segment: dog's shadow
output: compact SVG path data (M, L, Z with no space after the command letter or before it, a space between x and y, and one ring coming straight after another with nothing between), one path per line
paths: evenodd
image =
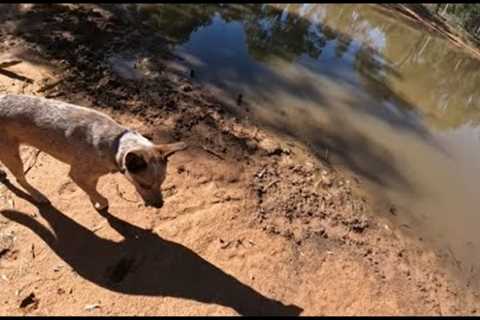
M124 237L124 241L116 242L101 238L50 205L36 205L41 215L53 229L53 233L29 215L15 210L0 210L2 215L31 229L60 257L67 263L82 277L96 284L113 291L133 295L166 296L190 299L205 303L212 303L232 308L242 315L298 315L304 310L294 305L285 305L278 301L268 298L219 269L189 249L177 243L166 240L151 232L123 221L106 212L100 213L107 219L108 223ZM30 196L7 181L3 183L16 195L33 203Z

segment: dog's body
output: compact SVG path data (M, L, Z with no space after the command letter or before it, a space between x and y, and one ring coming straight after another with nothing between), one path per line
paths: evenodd
M0 160L13 174L20 185L28 191L37 202L49 202L46 198L26 181L23 171L23 166L19 154L19 144L28 144L70 165L70 176L75 183L88 194L94 206L99 210L108 207L108 201L95 190L99 177L108 173L123 172L134 185L146 203L158 207L162 204L160 187L165 177L167 156L186 147L183 143L156 145L138 133L118 124L111 118L97 111L55 100L23 95L0 95Z

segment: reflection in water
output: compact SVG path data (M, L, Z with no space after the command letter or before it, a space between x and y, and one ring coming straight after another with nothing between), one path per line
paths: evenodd
M179 52L198 61L190 66L197 68L200 79L228 100L242 92L252 111L251 116L260 124L291 136L309 145L319 154L329 151L338 162L367 178L380 197L388 199L404 211L404 219L414 221L431 238L438 237L443 245L449 246L464 263L477 263L480 243L476 230L480 225L480 218L476 211L480 201L473 190L480 177L480 151L478 138L480 76L477 71L480 63L436 37L384 14L373 6L365 5L288 4L276 5L231 5L207 4L203 5L137 5L131 13L155 26L159 32L176 43Z

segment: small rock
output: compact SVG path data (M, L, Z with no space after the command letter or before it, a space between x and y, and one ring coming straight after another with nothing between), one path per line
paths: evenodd
M181 174L182 173L185 171L185 167L182 165L177 168L177 173Z
M264 174L266 171L265 167L264 169L261 170L257 175L258 178L262 178Z
M257 149L257 145L255 141L251 140L248 140L246 143L246 145L248 149L253 151Z
M84 310L85 309L87 311L91 311L95 309L97 309L101 307L100 304L96 303L98 304L93 304L85 306Z
M262 149L268 154L266 155L273 155L278 154L282 152L282 149L279 144L268 138L266 138L259 142L258 146Z
M322 176L321 181L321 182L324 186L328 186L328 187L332 186L332 180L327 176Z
M310 161L306 161L305 165L304 166L307 172L310 172L314 170L315 168L315 167L314 163Z
M242 100L243 98L242 94L239 94L237 98L237 105L241 105L242 104Z
M390 209L390 213L395 216L396 216L396 208L392 206Z
M222 239L220 239L221 246L219 247L222 249L226 249L231 245L232 241L229 241L225 243L226 242Z
M351 230L357 233L362 233L369 225L367 221L365 220L361 220L357 218L355 218L351 223Z
M182 86L181 90L185 92L191 92L193 90L192 86L188 85L183 85L185 86Z

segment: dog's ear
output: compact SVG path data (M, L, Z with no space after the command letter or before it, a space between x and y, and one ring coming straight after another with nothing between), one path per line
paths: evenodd
M125 166L128 171L133 173L137 173L147 168L147 163L141 153L137 151L130 151L132 152L128 152L125 156Z
M186 143L182 142L178 142L176 143L156 145L156 150L161 154L164 159L167 159L168 157L176 152L186 149L188 147Z
M147 133L141 133L141 135L150 141L153 141L153 136L151 134Z

